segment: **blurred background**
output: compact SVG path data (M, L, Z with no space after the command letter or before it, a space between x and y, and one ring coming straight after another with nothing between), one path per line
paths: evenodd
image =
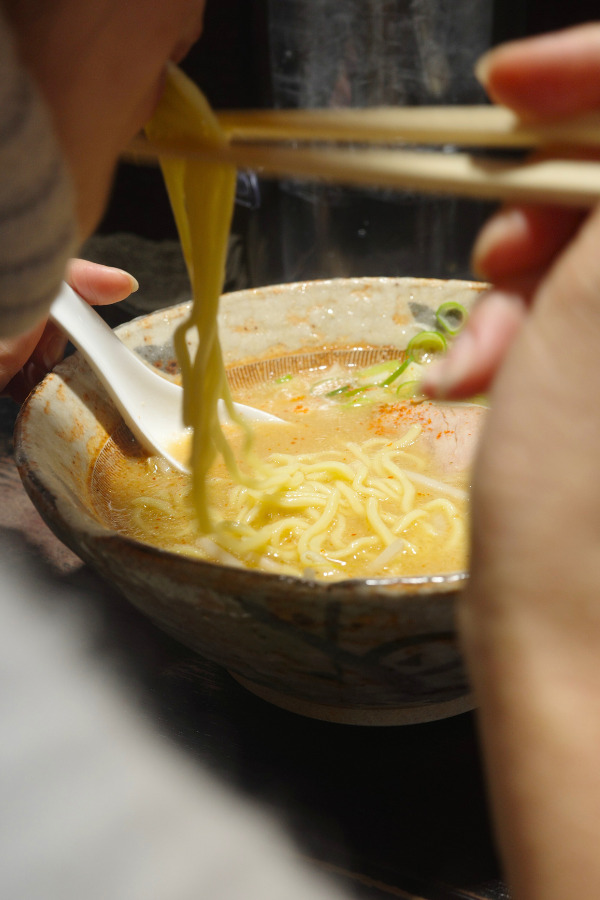
M598 18L590 0L443 0L208 0L204 34L182 66L203 90L215 109L452 104L485 103L485 95L472 74L475 62L485 50L505 40L546 31ZM492 207L489 203L400 192L348 189L292 180L259 180L253 172L240 172L224 289L232 290L264 284L340 276L391 275L468 278L470 249L476 232ZM84 251L87 257L128 269L140 280L140 292L117 312L123 317L189 299L189 287L160 170L153 165L120 165L105 217Z

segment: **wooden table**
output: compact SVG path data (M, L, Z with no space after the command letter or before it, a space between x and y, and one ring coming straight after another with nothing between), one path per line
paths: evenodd
M11 400L0 400L0 532L10 530L23 553L41 556L49 579L76 587L82 604L94 607L102 623L106 654L126 666L139 686L138 697L146 716L194 759L241 792L274 809L294 834L301 853L315 865L337 875L346 888L360 898L381 898L506 900L509 895L501 879L491 835L473 714L467 713L447 720L415 726L367 728L331 724L303 718L268 705L243 689L224 671L166 637L57 540L41 520L24 492L12 458L11 436L17 409Z

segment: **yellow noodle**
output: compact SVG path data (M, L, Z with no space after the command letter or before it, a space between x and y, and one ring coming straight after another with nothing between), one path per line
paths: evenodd
M421 426L417 424L413 424L402 438L394 442L393 447L395 449L402 449L414 443L421 433Z
M346 516L341 512L340 512L338 507L338 513L335 525L331 530L329 536L331 543L336 550L342 548L344 545L343 537L347 522ZM340 507L342 505L340 501Z
M223 283L228 239L235 195L236 169L230 165L164 157L161 163L193 290L194 301L189 318L175 333L175 346L182 373L184 392L184 423L194 429L191 464L194 503L201 526L206 531L211 530L206 497L207 473L217 451L225 455L230 466L236 465L221 428L217 411L219 398L224 400L229 415L238 423L227 383L217 329L217 309ZM223 144L226 140L211 109L202 94L176 66L169 69L164 93L158 108L146 129L149 137L160 141L194 139ZM196 331L199 341L195 356L191 354L187 339Z
M457 515L457 510L455 505L448 500L441 498L437 498L424 504L424 509L429 510L442 510L450 517Z
M364 513L364 506L361 501L357 492L351 487L345 483L337 481L335 484L341 494L347 502L352 511L359 515Z
M234 411L226 377L217 326L217 308L222 286L236 179L235 169L227 165L171 158L161 161L195 298L189 317L176 331L175 344L183 378L185 423L193 429L191 496L181 496L176 489L158 498L139 498L131 515L141 533L159 531L161 518L165 519L178 551L237 561L292 575L315 570L323 577L345 572L346 561L359 555L376 554L383 566L402 553L417 554L417 532L438 534L448 548L465 539L465 528L457 509L446 497L462 500L467 492L422 474L425 464L418 453L406 450L419 439L421 425L411 425L400 438L372 437L360 443L352 440L342 449L311 453L276 453L260 463L249 454L250 432L245 428L241 469L218 416L218 401L222 398L231 420L243 426ZM150 137L163 143L193 140L223 144L227 139L200 91L175 67L170 68L164 97L147 129ZM226 492L227 521L217 521L224 515L209 506L208 485ZM233 485L207 477L216 455L221 455L230 473ZM198 529L186 524L195 541L184 542L186 518L194 508L200 531L211 536L197 540ZM418 500L416 487L440 496L428 503ZM410 528L412 544L397 536ZM443 516L448 526L435 529L438 516Z
M386 491L383 491L365 483L368 476L368 467L362 463L352 484L353 489L358 493L368 497L385 500L388 495Z
M336 490L329 499L322 515L315 523L308 528L300 538L298 542L298 552L300 559L304 561L304 557L307 549L309 540L313 535L326 530L333 520L339 501L339 491Z
M369 561L374 556L380 566L396 566L402 557L418 557L422 543L433 539L448 551L462 546L466 536L463 520L456 503L445 497L417 496L408 472L396 463L398 451L388 440L370 439L361 445L358 454L347 448L346 461L332 458L328 451L305 454L275 454L261 463L261 469L271 483L277 485L268 493L218 478L211 481L226 491L227 521L223 521L212 534L211 541L222 550L223 556L209 555L224 562L230 554L246 565L264 567L266 560L271 560L268 570L299 574L308 570L321 578L342 577L348 568L364 557L363 571L377 571ZM185 517L177 518L177 510L185 510L188 499L178 497L176 486L166 488L159 504L152 498L139 498L133 505L147 515L147 530L160 531L156 515L168 520L176 550L181 550ZM202 556L202 547L211 547L212 543L196 543L189 552ZM300 455L310 458L310 474L304 472L305 465L297 461ZM434 481L433 490L442 489L443 485ZM215 519L219 514L214 510L210 512ZM410 541L405 539L410 530Z
M384 453L381 458L384 471L391 475L401 483L403 494L401 506L403 512L408 512L413 506L415 501L416 491L415 487L410 481L403 470L392 460L390 454Z
M378 541L378 537L373 536L358 538L353 541L344 549L339 550L336 555L341 559L344 559L357 553L373 546Z
M400 534L409 527L416 521L421 519L427 516L427 512L423 509L414 509L402 517L395 525L392 530L395 535Z
M458 499L462 499L466 500L468 496L466 490L461 489L424 475L407 470L405 470L405 475L416 484L441 493L445 493Z
M360 460L367 470L369 466L369 458L363 450L359 445L353 442L349 442L346 446L349 451L359 460Z
M375 531L380 537L386 546L394 540L392 533L382 521L378 511L376 499L373 497L369 497L366 506L367 518Z

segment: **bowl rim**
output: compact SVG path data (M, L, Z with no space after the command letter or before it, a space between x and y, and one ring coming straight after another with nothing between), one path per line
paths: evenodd
M245 583L271 585L286 583L290 588L302 590L318 588L322 593L357 593L380 590L382 597L397 591L422 595L452 593L464 588L469 579L469 569L454 572L416 575L342 578L325 581L300 575L290 575L222 564L159 547L113 530L84 506L80 511L77 530L105 544L115 542L148 556L177 560L178 564L214 574L225 571L235 582L238 575L243 576ZM39 465L34 467L26 449L28 427L32 403L47 390L51 378L73 375L77 378L77 369L81 366L95 378L79 353L75 353L64 360L35 387L23 403L17 415L14 432L14 458L23 484L32 501L46 522L56 531L59 524L60 539L81 556L81 547L71 537L72 525L61 509L52 489L44 483L43 470ZM392 283L400 285L455 285L460 288L484 291L488 285L475 280L430 278L407 276L365 276L361 277L318 279L254 287L231 292L222 296L233 298L243 295L306 289L307 285L349 284L356 285ZM115 328L117 335L138 331L146 323L166 317L180 318L192 301L184 301L133 317Z

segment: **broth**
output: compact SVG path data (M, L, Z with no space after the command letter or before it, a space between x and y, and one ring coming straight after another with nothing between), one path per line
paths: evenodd
M261 423L256 429L250 457L244 450L245 432L232 424L226 432L240 468L240 481L232 477L221 458L211 465L206 496L215 528L209 533L202 531L194 512L190 478L170 468L159 458L146 456L124 429L112 437L97 461L92 478L92 493L98 514L113 529L150 544L216 562L326 580L365 577L418 576L463 571L468 565L468 494L471 462L485 407L472 404L445 405L417 398L405 399L376 383L382 366L368 369L369 391L357 390L357 367L337 363L332 366L318 366L272 378L258 380L247 371L235 386L235 399L277 414L290 424Z

